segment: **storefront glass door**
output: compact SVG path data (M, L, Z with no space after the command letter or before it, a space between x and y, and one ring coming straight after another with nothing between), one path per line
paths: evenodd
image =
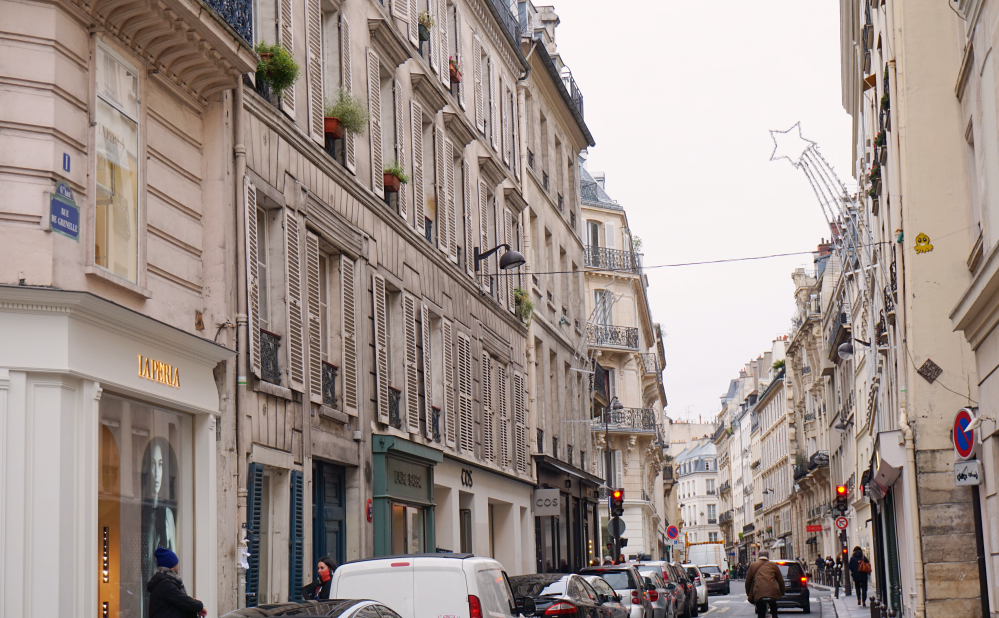
M411 506L399 503L392 502L392 522L391 533L392 553L397 555L406 554L424 553L426 549L424 530L424 508Z
M312 566L314 581L318 580L317 564L320 558L330 555L339 565L345 561L344 532L345 505L344 500L344 482L345 472L342 467L316 461L313 470L313 562Z

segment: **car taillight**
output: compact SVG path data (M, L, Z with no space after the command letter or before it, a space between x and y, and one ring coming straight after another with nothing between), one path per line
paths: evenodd
M658 601L658 596L659 598L658 592L654 590L649 590L651 591L648 591L649 598L651 602L655 602Z
M545 612L545 616L555 616L574 615L577 610L576 606L567 602L557 602L550 606Z
M641 595L640 591L636 590L632 590L632 603L641 603Z
M480 601L477 597L473 595L469 595L468 599L470 611L470 618L483 618L483 615Z
M804 576L803 575L800 579L802 586L808 587L807 586L808 578Z

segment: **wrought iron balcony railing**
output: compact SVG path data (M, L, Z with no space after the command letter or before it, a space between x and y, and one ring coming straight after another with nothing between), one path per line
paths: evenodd
M652 353L643 353L642 355L645 375L654 375L658 373L658 359L656 354Z
M714 489L708 489L707 491L706 489L706 494L709 495L713 496L716 495L716 490Z
M639 335L638 328L597 324L589 324L587 327L587 340L591 345L609 347L615 347L633 349L638 349L639 341Z
M206 4L214 10L247 44L252 46L253 42L252 26L253 22L252 13L253 0L205 0Z
M585 266L595 268L636 273L640 272L640 265L633 251L594 246L587 246L584 255Z
M434 442L441 443L441 410L437 407L431 407L431 415L430 420L431 428L431 432Z
M717 524L718 522L717 518L708 518L708 520L707 520L709 525L713 524Z
M336 402L335 387L338 370L336 366L322 361L322 383L323 405L331 407L336 407Z
M389 418L391 426L398 428L402 428L402 421L400 411L401 392L389 386Z
M264 381L279 385L281 384L281 373L279 363L280 336L264 329L260 329L261 353L261 377Z
M625 408L620 410L609 410L604 412L605 417L594 418L591 422L591 430L598 431L606 428L611 431L625 431L656 432L658 428L655 410L651 408Z
M512 38L518 45L520 40L521 26L518 19L510 9L509 2L504 0L488 0L498 15L501 24Z

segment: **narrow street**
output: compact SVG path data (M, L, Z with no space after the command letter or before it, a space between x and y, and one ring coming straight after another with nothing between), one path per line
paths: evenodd
M731 580L731 594L720 596L709 596L709 611L699 616L724 616L728 618L755 618L755 608L747 600L743 581ZM811 616L822 616L826 618L835 618L836 616L831 605L831 592L812 588L810 592L811 596ZM778 612L784 614L802 614L801 610L793 609L783 609Z

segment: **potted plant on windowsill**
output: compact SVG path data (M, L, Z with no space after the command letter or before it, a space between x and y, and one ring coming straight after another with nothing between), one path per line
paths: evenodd
M344 89L340 87L334 100L324 99L324 133L339 139L343 139L345 133L357 134L363 131L368 121L368 112L366 106L360 98L353 96Z
M256 79L266 83L275 97L279 99L284 91L294 85L300 74L300 68L289 51L280 44L270 45L265 42L260 42L254 48L260 59L257 66Z
M398 192L402 184L408 183L410 178L405 172L401 164L396 160L388 167L383 169L383 179L386 192Z
M514 297L517 317L522 320L525 324L529 325L533 315L534 307L534 303L527 291L522 288L518 287L514 291Z
M421 11L418 16L418 22L419 40L422 42L430 40L430 29L434 27L435 23L433 16L427 11Z
M449 65L450 81L453 83L460 83L462 79L462 68L460 63L453 57L449 57Z

